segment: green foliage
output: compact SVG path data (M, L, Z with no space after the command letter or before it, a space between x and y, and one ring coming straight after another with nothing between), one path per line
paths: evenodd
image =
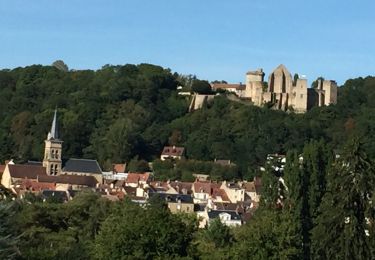
M106 168L110 168L111 163L124 162L139 154L140 158L150 159L160 152L168 137L169 133L164 129L164 125L187 112L188 104L187 99L177 96L177 74L173 75L170 71L157 66L146 64L139 65L105 66L99 70L64 71L51 66L43 66L35 65L27 67L0 71L0 115L2 119L0 125L0 161L14 157L17 161L38 160L42 157L43 142L49 129L54 107L58 107L59 124L61 137L64 141L63 152L64 158L76 157L96 158Z
M229 227L223 225L219 219L215 219L214 221L210 222L210 224L207 228L196 233L194 244L196 245L197 251L197 255L202 259L231 259L231 255L230 253L231 247L235 241L232 232Z
M194 228L184 222L177 216L170 213L167 209L160 207L142 208L129 202L125 202L118 206L117 210L106 219L100 232L96 239L95 251L97 259L126 259L130 258L143 259L161 259L179 257L183 257L188 255L187 249L192 238L192 232Z
M192 91L197 93L200 94L211 94L212 92L211 86L208 81L202 80L200 80L196 79L195 81L194 79L191 89Z
M137 156L136 158L133 158L129 163L127 168L128 172L149 172L150 170L148 162L144 160L138 160Z
M374 213L372 199L374 194L375 174L375 169L373 160L369 159L363 151L363 147L357 138L352 138L348 142L339 158L334 162L333 166L329 172L326 191L323 197L319 210L319 214L315 222L316 225L312 231L313 250L313 258L326 259L370 259L374 258L374 253L372 247L375 233L371 224L374 219Z
M291 213L286 210L272 210L267 209L263 210L258 210L254 218L236 233L236 240L239 242L234 245L232 253L234 259L301 259L301 241L296 224L293 220Z
M56 203L42 202L35 199L24 201L19 201L12 208L14 216L8 218L11 234L14 237L19 237L16 244L21 259L90 259L91 251L93 244L93 240L98 231L99 227L101 223L110 211L110 205L108 201L101 199L98 194L84 192L77 195L74 200L64 204Z
M195 179L193 174L204 174L209 175L210 179L216 181L229 180L233 180L240 179L240 174L239 169L235 165L227 166L220 165L213 162L202 161L196 160L183 160L185 159L174 161L176 162L170 160L162 161L158 159L153 162L153 168L156 180L173 180L192 181Z
M12 232L10 223L10 219L12 218L14 214L12 211L12 205L9 203L4 202L6 201L0 201L0 221L1 219L0 226L0 259L14 259L19 255L18 242L18 237L15 237Z

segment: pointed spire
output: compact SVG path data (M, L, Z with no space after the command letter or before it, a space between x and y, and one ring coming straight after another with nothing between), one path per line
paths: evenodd
M52 123L50 132L48 133L48 137L47 139L49 140L54 139L58 140L59 137L58 136L57 119L57 108L55 108L54 117Z

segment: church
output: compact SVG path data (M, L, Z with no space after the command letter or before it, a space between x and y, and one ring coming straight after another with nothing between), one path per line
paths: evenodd
M6 164L4 171L1 177L1 184L6 188L15 190L25 184L25 180L35 186L44 186L40 183L48 184L56 190L79 190L85 188L94 188L103 182L102 171L97 161L88 159L76 159L72 158L68 160L63 164L62 157L62 148L63 142L59 137L57 117L57 109L55 109L53 118L51 128L47 135L45 142L44 156L42 162L36 162L24 164L15 164L12 160Z

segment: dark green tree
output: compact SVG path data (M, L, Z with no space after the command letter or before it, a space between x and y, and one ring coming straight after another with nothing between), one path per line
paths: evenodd
M340 156L334 163L328 175L326 192L323 197L319 210L319 214L315 222L315 226L312 231L312 257L315 259L370 259L374 258L370 241L374 235L371 225L373 219L373 207L371 201L373 194L375 181L374 162L363 152L363 147L358 138L351 138L348 142Z
M195 92L199 94L211 94L212 92L211 86L208 81L202 80L197 80L199 79L195 80L194 80L191 88L193 92Z

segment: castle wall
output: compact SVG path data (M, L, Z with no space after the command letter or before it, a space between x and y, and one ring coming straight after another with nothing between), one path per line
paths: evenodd
M298 79L295 86L293 88L291 96L292 96L292 100L291 105L296 112L306 112L307 110L308 97L307 84L307 80L305 79Z
M324 89L324 105L335 104L337 103L337 84L335 81L325 80L324 79L322 86L323 91Z

